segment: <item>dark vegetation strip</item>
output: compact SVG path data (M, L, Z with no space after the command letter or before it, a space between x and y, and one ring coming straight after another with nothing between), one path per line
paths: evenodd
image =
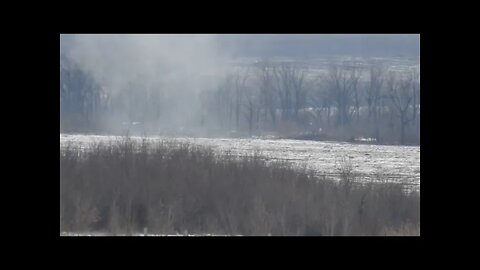
M293 168L286 162L268 163L256 155L240 158L230 155L217 156L211 149L185 144L162 142L151 143L146 141L138 142L126 139L120 142L97 143L92 146L91 151L81 151L69 145L62 147L60 153L60 232L101 232L109 234L130 234L147 231L156 234L173 234L186 232L194 234L260 235L419 235L420 221L420 196L418 192L406 192L400 183L371 183L356 185L356 175L345 169L341 181L335 181Z

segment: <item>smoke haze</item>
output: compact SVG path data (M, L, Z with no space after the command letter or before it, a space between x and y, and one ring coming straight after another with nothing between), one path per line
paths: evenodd
M242 60L254 58L256 61L246 60L247 65L251 67L259 60L285 58L300 60L339 56L370 57L398 57L419 59L419 35L370 35L262 34L61 34L60 39L61 69L60 73L61 91L60 97L61 117L61 129L78 131L95 130L114 131L129 130L133 123L141 123L139 130L156 132L170 130L190 131L195 136L198 130L214 132L219 126L219 117L226 116L222 123L224 129L232 129L230 122L236 120L235 129L252 129L267 121L265 102L271 102L272 126L275 122L275 110L282 109L280 102L279 89L262 97L258 92L261 87L258 70L251 72L243 90L237 88L242 71L237 66ZM316 91L324 91L313 84L315 77L310 81L306 82L303 91L309 94L304 99L309 101L297 101L297 111L311 105L311 96ZM234 103L236 111L232 112Z
M216 89L216 85L226 68L228 57L217 47L216 38L212 35L61 35L61 54L77 68L89 75L108 95L123 96L128 99L127 104L123 109L132 111L149 109L141 103L149 100L141 100L146 97L159 98L168 102L152 105L161 107L162 123L167 124L174 123L184 125L194 118L196 110L200 105L198 101L200 92ZM103 122L116 123L127 121L140 121L149 115L134 113L129 114L118 107L119 114L114 114L119 119L109 119ZM138 105L133 101L141 99Z

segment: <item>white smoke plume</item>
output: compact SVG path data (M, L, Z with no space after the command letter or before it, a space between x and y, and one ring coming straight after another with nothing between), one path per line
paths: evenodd
M140 95L149 95L169 101L162 108L163 118L168 120L170 124L188 125L201 105L198 100L202 92L214 90L227 68L229 61L228 55L217 46L217 36L204 34L154 34L76 34L72 35L61 35L61 54L83 71L88 74L111 95L124 94L130 103ZM135 121L139 119L123 119L129 117L117 114L119 119L108 119L117 123L123 120ZM133 110L141 110L141 104Z

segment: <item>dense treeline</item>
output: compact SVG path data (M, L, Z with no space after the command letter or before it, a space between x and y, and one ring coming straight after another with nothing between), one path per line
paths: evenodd
M265 134L265 132L276 132L286 136L300 136L318 138L334 138L347 140L353 137L366 137L375 138L378 142L395 143L419 143L420 95L418 70L395 71L379 65L373 65L369 67L361 67L353 65L331 65L324 74L315 74L294 64L262 62L248 69L240 69L228 75L221 86L210 98L216 106L211 107L211 115L216 115L221 126L228 130L247 130L249 135Z
M217 88L205 89L196 94L170 89L168 85L139 80L113 89L109 89L97 83L91 74L87 74L64 58L61 63L60 107L62 131L102 131L117 132L122 129L136 129L148 133L161 133L170 128L175 128L177 132L189 133L198 130L209 131L208 135L237 136L272 135L297 138L350 140L359 137L373 138L380 143L418 144L420 120L420 89L418 70L414 69L399 71L379 64L363 65L344 63L329 66L326 70L320 71L302 67L297 63L264 61L230 70L223 78L219 78ZM198 106L179 106L183 103L189 104L194 100Z

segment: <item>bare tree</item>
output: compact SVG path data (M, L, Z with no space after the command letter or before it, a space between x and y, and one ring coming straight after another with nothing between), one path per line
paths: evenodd
M282 120L287 120L289 117L289 112L291 100L291 81L287 79L288 75L287 67L284 63L279 69L275 68L274 71L276 86L277 93L280 103L281 116Z
M254 127L257 128L259 120L259 116L261 107L258 88L254 87L245 87L243 92L244 94L245 100L245 104L244 104L246 109L245 113L245 117L247 121L248 124L249 136L252 136Z
M292 67L291 76L292 83L294 95L294 116L297 121L298 121L298 114L299 110L304 108L306 104L306 99L308 87L307 88L307 84L305 81L305 71L297 67Z
M420 81L419 83L420 77L419 72L417 69L413 69L411 74L412 78L412 85L411 85L413 93L413 114L414 120L412 121L416 126L417 132L419 128L420 114Z
M415 119L416 113L416 106L413 106L416 102L417 91L416 74L415 72L407 74L401 74L394 72L390 72L388 79L388 87L391 101L393 105L393 108L399 120L401 132L400 142L403 144L405 143L405 129L409 123Z
M359 68L354 66L350 66L352 67L349 67L349 82L353 96L354 106L354 110L352 114L354 113L356 117L357 122L361 121L360 120L360 104L361 94L358 86L361 75L362 70Z
M317 76L317 78L311 82L312 84L313 90L310 92L308 101L311 106L315 108L315 112L317 113L317 117L321 120L322 124L327 124L325 125L330 126L330 120L332 113L332 107L334 102L334 98L333 93L329 88L328 79L324 74Z
M216 114L220 123L220 126L229 130L231 129L231 124L233 116L234 99L233 86L233 74L227 74L226 76L220 84L217 91L214 102L215 102Z
M239 129L241 109L242 100L244 96L243 91L244 93L246 83L248 76L249 71L248 69L243 71L241 70L237 70L234 74L234 96L235 112L235 116L236 130L238 131Z
M74 122L74 125L83 125L84 128L93 129L100 115L104 108L105 104L101 87L91 76L66 58L61 58L60 75L60 103L61 115L65 118L66 122Z
M349 111L352 101L353 89L353 85L355 76L351 75L347 69L337 66L333 65L328 69L327 82L329 91L334 100L336 104L337 110L337 125L344 126L349 122Z
M259 86L261 103L265 113L264 116L265 122L267 122L267 113L270 118L271 127L275 128L276 122L276 118L277 100L274 78L275 67L266 61L262 61L258 66L258 70Z
M280 102L282 113L282 120L287 120L293 118L297 119L298 111L305 105L306 101L306 90L304 84L305 72L298 67L294 66L290 64L283 63L280 67L275 73L278 84L277 91Z
M379 134L378 119L379 107L382 94L382 88L384 84L385 74L385 69L381 66L372 66L369 71L369 83L365 90L365 98L368 108L368 120L370 123L373 117L373 123L375 132L375 136L378 141L379 139Z

